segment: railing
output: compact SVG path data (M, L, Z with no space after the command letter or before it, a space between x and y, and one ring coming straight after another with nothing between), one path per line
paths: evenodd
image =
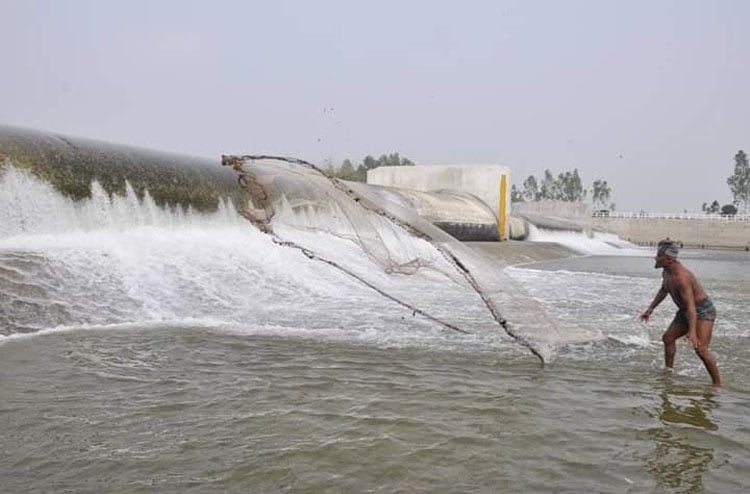
M734 222L750 222L750 214L723 215L719 214L693 213L659 213L637 212L624 212L606 211L594 211L591 217L608 218L635 219L666 219L689 220L704 220Z

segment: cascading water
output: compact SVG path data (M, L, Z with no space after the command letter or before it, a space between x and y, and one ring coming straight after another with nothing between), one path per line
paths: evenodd
M449 319L465 331L450 331L388 299L357 280L322 263L313 262L298 251L279 246L236 213L234 203L224 199L215 213L200 213L188 208L157 206L146 191L141 198L127 185L125 196L109 195L94 181L90 200L72 201L26 171L8 165L0 170L0 342L49 332L88 329L198 327L283 336L308 336L391 345L480 345L487 348L511 344L467 285L455 282L460 276L425 242L407 234L395 240L407 250L399 262L406 275L385 272L351 240L320 230L313 231L295 227L291 218L312 224L321 218L289 213L286 234L313 240L332 258L349 266L397 298L414 301L424 312ZM416 255L434 269L408 264Z
M573 231L555 230L540 228L532 224L528 224L529 234L526 240L530 242L550 242L559 244L586 255L608 255L627 256L631 255L640 256L644 255L645 249L621 239L615 234L599 232L586 233Z

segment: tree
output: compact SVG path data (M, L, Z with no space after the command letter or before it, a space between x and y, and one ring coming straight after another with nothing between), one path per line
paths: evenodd
M355 173L354 167L352 163L349 159L345 159L342 164L339 170L336 174L337 178L345 180L353 180Z
M559 186L556 188L559 195L556 199L569 202L580 202L584 200L586 196L586 191L584 188L577 169L572 172L567 172L559 174Z
M541 200L553 200L555 197L555 180L550 170L546 169L544 172L544 177L541 183L539 196Z
M561 172L555 177L549 169L545 170L542 181L530 174L523 183L523 191L515 190L515 196L512 188L511 193L514 201L531 201L552 200L568 202L581 202L585 200L589 192L584 186L577 168L572 171ZM602 208L606 207L611 191L606 181L597 180L594 185L594 203L600 203ZM614 211L614 204L609 204L609 208Z
M511 198L511 202L524 202L524 198L523 194L519 191L517 189L514 183L511 186L510 196Z
M715 214L719 212L720 210L720 205L718 201L714 200L709 206L707 203L703 203L702 207L702 211L707 214Z
M524 199L527 201L539 201L540 195L539 186L536 179L532 174L524 181L523 185L524 189L522 194Z
M367 171L375 168L379 166L377 160L373 157L369 155L364 158L363 163L363 165Z
M345 159L338 170L331 173L331 176L344 180L366 182L367 178L367 171L382 166L413 166L416 164L407 158L403 158L397 153L383 154L377 159L370 155L366 156L360 165L355 166L349 159ZM331 166L326 170L331 171Z
M740 149L734 157L735 163L734 170L734 174L727 178L727 183L733 196L735 204L744 204L743 210L747 211L750 203L750 167L746 153Z
M732 204L728 204L721 207L721 215L724 216L732 216L736 214L737 212L737 207Z
M608 185L607 180L598 180L593 181L592 188L592 201L594 206L603 209L607 209L607 203L610 199L611 189ZM609 209L614 210L614 204L610 204Z

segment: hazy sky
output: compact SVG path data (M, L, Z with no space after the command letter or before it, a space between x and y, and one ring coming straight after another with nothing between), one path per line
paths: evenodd
M596 178L609 181L619 211L700 211L703 202L731 202L726 179L733 171L733 157L740 148L750 152L750 0L638 1L350 1L77 1L0 0L0 123L210 157L226 153L278 153L322 163L397 151L419 164L496 163L508 166L518 187L530 173L540 178L546 168L556 174L577 168L588 188Z

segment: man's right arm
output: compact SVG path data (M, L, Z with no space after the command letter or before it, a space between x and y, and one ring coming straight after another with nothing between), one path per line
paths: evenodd
M640 315L640 320L646 322L648 321L653 311L664 299L668 293L663 283L649 307Z

